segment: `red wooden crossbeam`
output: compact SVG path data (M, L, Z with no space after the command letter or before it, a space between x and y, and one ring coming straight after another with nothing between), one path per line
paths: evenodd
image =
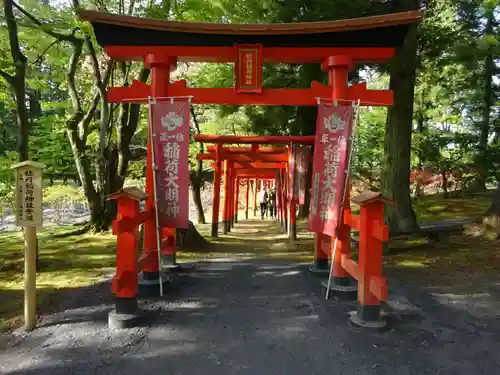
M146 254L144 254L140 257L137 262L137 271L134 276L133 272L125 271L119 275L115 274L112 279L112 292L116 294L128 286L130 282L137 278L137 274L143 270L145 265L150 263L152 259L151 258L158 255L154 252L150 252Z
M234 88L192 88L186 87L186 81L182 80L168 85L167 91L169 96L192 97L192 103L199 104L244 105L274 105L297 106L312 106L317 105L317 98L330 98L332 89L325 85L313 81L310 89L273 88L263 89L262 94L248 93L240 93L236 94ZM345 101L359 101L362 106L391 106L393 102L393 93L389 90L368 90L365 82L349 86L346 91ZM108 89L108 101L115 103L121 102L138 103L147 103L151 92L149 84L133 80L131 87L112 87Z
M388 293L387 282L385 278L377 276L369 276L369 289L371 293L381 301L385 301L388 297ZM344 269L355 279L359 281L361 278L361 271L357 262L353 261L348 255L342 254L341 260L341 264Z
M236 136L226 135L196 134L194 136L195 141L206 143L215 143L222 144L231 143L254 144L287 144L291 143L304 144L314 144L315 138L314 136Z
M126 286L128 281L127 274L129 274L130 273L126 271L119 275L115 274L112 279L112 283L111 288L113 293L116 294L120 291Z
M237 170L242 169L275 169L286 168L287 164L286 162L245 162L241 161L243 162L235 162L233 167Z
M152 260L153 257L157 257L159 255L155 252L147 252L149 253L142 254L138 260L137 265L137 271L138 273L144 269L145 265L149 264Z
M388 241L389 239L389 227L384 224L384 222L379 220L373 223L372 232L372 236L377 239L381 241Z
M137 216L133 218L128 217L122 218L118 218L112 222L112 234L115 235L122 233L131 232L141 224L149 220L153 220L153 211L147 210L142 212Z
M388 291L387 282L385 278L376 276L372 276L370 279L369 289L371 293L375 296L381 301L386 301L388 298Z
M243 178L252 178L252 179L256 178L260 180L274 180L276 176L274 171L272 172L264 172L266 173L261 172L257 173L247 172L238 172L238 177Z
M229 160L237 162L250 162L254 161L267 162L287 162L289 157L288 154L269 154L253 155L237 154L232 155L222 155L221 160ZM198 160L216 160L216 153L206 153L204 154L198 154L197 156Z
M247 170L264 169L277 169L286 168L287 164L286 162L251 162L241 161L239 162L234 162L233 167L234 169L239 170L243 169ZM210 167L215 168L216 164L211 162Z
M351 211L349 210L345 210L344 213L344 223L353 229L359 230L360 226L360 219L359 215L353 215Z
M360 278L359 268L357 263L351 259L349 255L343 254L342 253L341 260L341 264L342 266L354 279L359 280Z
M223 147L222 152L229 154L249 154L254 153L258 155L261 154L275 154L288 153L288 148L284 147L257 147L255 150L251 147ZM215 153L217 146L212 146L208 145L207 148L207 153Z
M264 168L235 168L236 174L239 176L241 174L251 173L255 175L260 174L269 175L271 171L274 174L277 169L276 168L272 169Z
M386 62L394 56L395 48L377 47L302 47L265 47L262 52L263 63L320 63L326 58L330 56L342 55L350 57L358 63L381 63ZM176 46L106 46L105 49L107 55L116 60L129 61L143 61L145 56L152 54L157 54L165 56L178 56L178 61L185 62L234 62L236 58L234 48L230 47Z

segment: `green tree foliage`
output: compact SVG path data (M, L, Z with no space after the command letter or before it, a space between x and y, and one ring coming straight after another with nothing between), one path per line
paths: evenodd
M25 0L20 3L4 0L4 10L0 17L0 174L13 161L14 151L23 158L28 156L47 165L46 174L53 181L78 181L93 212L96 229L106 228L106 211L104 196L123 186L125 178L141 179L144 175L147 128L146 112L137 105L107 103L103 93L111 85L129 86L133 79L149 81L149 71L139 64L110 61L95 41L90 25L76 20L75 11L78 7L131 15L176 20L230 23L272 23L317 21L359 17L419 8L418 0L287 0L150 1L146 0L74 0L70 2ZM358 66L350 76L350 82L366 78L373 89L391 87L396 95L393 109L364 108L359 122L353 168L356 177L372 189L381 190L398 201L398 208L389 217L392 227L403 230L415 227L416 222L412 212L408 177L411 169L424 168L438 174L449 173L461 180L460 188L482 189L488 183L499 179L500 141L499 78L499 22L500 8L498 0L428 0L423 24L411 31L406 44L389 66ZM232 134L311 135L315 133L316 107L219 106L199 105L194 107L193 132ZM294 65L281 64L263 66L263 87L305 88L314 80L326 84L327 77L317 64ZM191 63L181 64L173 79L186 79L189 87L233 87L234 75L232 64ZM190 155L193 188L202 189L208 163L198 163L194 157L202 148L192 141ZM17 32L9 34L8 21L16 21ZM0 195L8 197L9 191L1 186ZM16 34L19 50L12 53ZM500 207L500 202L493 203L492 207Z

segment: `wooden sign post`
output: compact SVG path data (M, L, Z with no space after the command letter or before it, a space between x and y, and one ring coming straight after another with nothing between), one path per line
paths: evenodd
M36 264L37 242L37 227L41 227L43 223L42 192L42 170L45 166L39 163L31 161L25 161L12 166L16 171L16 225L23 227L25 243L25 297L24 304L25 330L33 330L36 325Z

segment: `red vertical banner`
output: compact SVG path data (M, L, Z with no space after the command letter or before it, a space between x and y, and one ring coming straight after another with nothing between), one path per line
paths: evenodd
M312 183L311 209L309 219L309 231L318 232L331 236L335 235L335 229L339 226L340 210L344 196L350 143L349 139L352 131L354 115L354 108L350 105L319 104L316 131Z
M159 214L160 227L188 228L189 216L189 171L188 160L190 113L190 104L186 102L160 102L150 105L150 113L152 129L152 141L154 149L154 159L156 182L157 207Z
M300 205L303 205L305 202L305 193L307 176L307 172L309 160L310 148L304 147L303 146L299 147L297 146L295 149L295 197Z

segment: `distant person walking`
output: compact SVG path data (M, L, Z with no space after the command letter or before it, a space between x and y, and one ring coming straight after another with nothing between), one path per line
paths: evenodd
M267 210L267 206L268 194L265 187L262 187L259 193L259 198L261 214L261 219L264 220L264 215L265 215Z
M276 190L277 189L273 188L270 193L269 196L270 210L270 214L271 218L276 218L277 216L277 201Z

